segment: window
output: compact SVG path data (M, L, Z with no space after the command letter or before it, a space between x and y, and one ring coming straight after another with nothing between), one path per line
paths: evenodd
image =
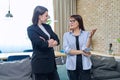
M31 21L33 13L34 8L38 5L44 6L48 8L49 14L51 18L51 20L53 20L53 5L52 7L53 3L52 0L10 0L10 9L11 13L13 16L12 18L8 18L4 16L7 14L9 6L9 0L0 0L0 50L5 53L10 52L22 52L23 50L30 49L32 48L30 40L28 39L27 32L27 27L32 23ZM51 26L54 25L52 21Z

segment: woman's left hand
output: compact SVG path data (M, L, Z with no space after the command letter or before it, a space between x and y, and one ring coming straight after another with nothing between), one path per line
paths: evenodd
M91 52L84 52L83 55L88 57L91 56Z
M54 40L53 45L54 46L52 47L57 46L58 42L55 40Z
M58 44L56 40L52 39L48 40L49 43L49 47L54 47L58 45L56 44Z

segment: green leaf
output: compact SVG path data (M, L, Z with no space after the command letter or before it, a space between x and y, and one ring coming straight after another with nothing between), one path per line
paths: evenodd
M117 38L117 40L120 44L120 38Z
M51 24L51 20L49 18L46 23L47 24L51 25L49 24Z

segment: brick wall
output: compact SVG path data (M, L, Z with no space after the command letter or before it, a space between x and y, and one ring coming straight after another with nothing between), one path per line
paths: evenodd
M86 30L90 31L91 29L96 28L98 29L96 33L93 38L93 50L101 52L107 53L109 48L109 44L112 43L113 45L112 50L113 48L113 53L118 54L120 54L120 43L118 43L116 39L119 38L120 38L120 0L77 0L77 14L79 14L83 17L84 23L84 27L85 25Z

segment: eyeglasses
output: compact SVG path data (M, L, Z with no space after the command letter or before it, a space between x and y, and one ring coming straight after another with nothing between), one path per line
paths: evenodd
M74 23L76 20L69 20L70 23Z

